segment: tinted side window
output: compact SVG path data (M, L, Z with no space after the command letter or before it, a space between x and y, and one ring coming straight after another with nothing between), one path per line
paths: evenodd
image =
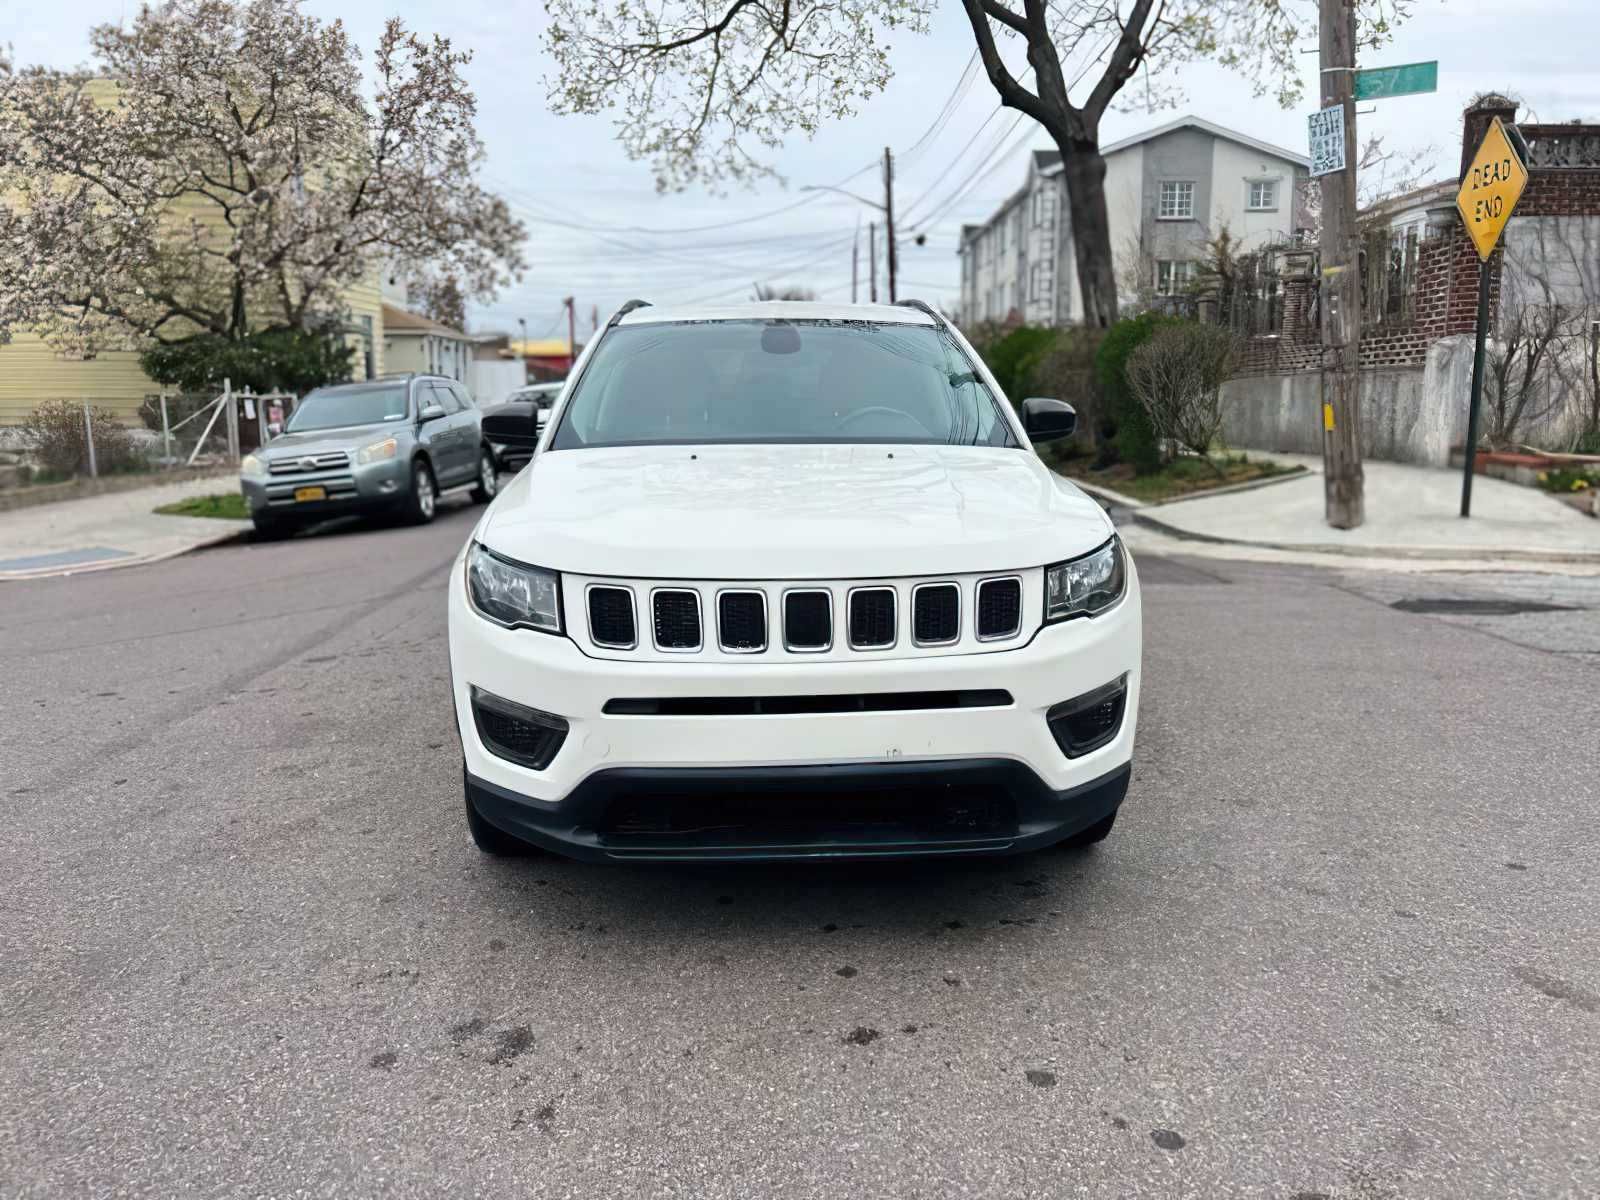
M434 402L439 404L447 414L455 414L462 410L461 402L450 388L443 384L435 382L431 384Z
M452 383L448 386L457 399L463 410L471 410L476 407L468 390L461 383Z

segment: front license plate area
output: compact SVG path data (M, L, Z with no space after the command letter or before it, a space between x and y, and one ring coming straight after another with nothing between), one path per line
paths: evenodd
M326 487L318 486L299 487L294 490L293 497L296 502L310 502L327 500Z

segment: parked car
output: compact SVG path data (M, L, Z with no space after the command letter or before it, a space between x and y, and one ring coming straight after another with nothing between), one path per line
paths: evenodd
M1077 414L1060 399L1025 399L1014 411L963 336L927 305L863 306L788 302L674 311L630 302L590 344L550 419L537 456L493 503L453 567L448 620L454 706L462 743L466 822L478 847L494 855L541 847L596 860L705 860L1003 853L1102 840L1111 830L1130 778L1141 672L1141 601L1136 571L1102 508L1040 462L1030 444L1071 434ZM489 437L531 436L509 423Z
M436 376L408 375L320 388L309 393L297 405L282 434L242 460L241 487L259 535L279 537L307 524L347 513L393 514L421 524L432 520L440 493L471 487L473 499L486 504L498 491L497 464L480 428L482 417L459 382Z
M511 421L519 420L526 423L534 438L543 431L553 405L565 384L558 382L532 384L514 391L500 404L487 407L484 411L486 416L491 415ZM511 445L491 443L501 470L511 473L521 470L533 454L533 445L520 443Z

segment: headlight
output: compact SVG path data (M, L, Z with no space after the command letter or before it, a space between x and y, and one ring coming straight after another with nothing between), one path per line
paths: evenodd
M247 454L241 461L241 474L246 477L256 478L264 476L268 473L265 463L256 454Z
M393 459L398 451L398 441L393 436L379 442L368 445L359 450L357 454L357 465L363 465L375 462Z
M1113 536L1108 542L1088 555L1046 568L1046 623L1081 615L1093 615L1115 604L1123 595L1126 585L1126 571L1119 539Z
M559 575L555 572L509 562L496 556L475 542L468 551L467 578L469 598L474 608L482 615L496 623L510 627L525 627L556 634L562 633Z

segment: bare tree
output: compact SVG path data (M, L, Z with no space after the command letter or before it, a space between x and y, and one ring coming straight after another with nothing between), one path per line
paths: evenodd
M818 298L814 290L803 287L780 288L765 284L757 283L754 288L753 299L757 301L813 301Z
M462 291L459 280L452 274L447 273L422 280L410 287L410 299L422 313L433 320L458 330L466 330L466 298Z
M1237 341L1230 330L1214 325L1186 322L1158 328L1130 355L1125 372L1131 389L1145 410L1159 439L1187 449L1210 463L1210 453L1221 434L1223 418L1220 390L1232 373L1237 354Z
M1571 215L1526 217L1508 227L1495 337L1489 345L1485 403L1490 440L1500 444L1536 440L1553 448L1565 448L1576 440L1588 445L1600 444L1600 217Z
M824 120L846 117L883 89L891 76L887 38L902 31L922 32L935 9L934 0L667 0L654 4L604 4L596 0L547 0L552 20L547 42L558 68L550 95L556 111L592 114L615 108L620 139L631 157L651 159L660 188L743 179L771 173L755 154L776 147L791 131L812 135ZM1117 295L1100 147L1100 121L1127 88L1127 105L1152 111L1182 98L1171 72L1186 62L1207 58L1243 71L1287 108L1301 97L1299 45L1315 33L1316 0L1047 0L1013 0L961 0L985 72L1003 105L1024 113L1049 133L1062 155L1085 324L1104 328L1117 316ZM1363 20L1362 44L1380 43L1413 0L1355 0ZM1024 43L1027 68L1021 79L1005 61L1001 48L1010 38Z
M303 13L296 0L171 0L157 8L144 7L126 28L106 24L91 31L98 72L0 68L0 265L0 341L15 327L35 328L57 347L83 353L200 335L240 342L261 329L305 330L339 323L343 289L371 274L380 258L404 264L414 280L452 276L469 295L487 296L520 273L522 226L475 179L483 151L473 128L474 100L459 71L468 58L440 38L424 40L389 20L374 54L371 97L364 94L358 52L339 22L325 24Z

